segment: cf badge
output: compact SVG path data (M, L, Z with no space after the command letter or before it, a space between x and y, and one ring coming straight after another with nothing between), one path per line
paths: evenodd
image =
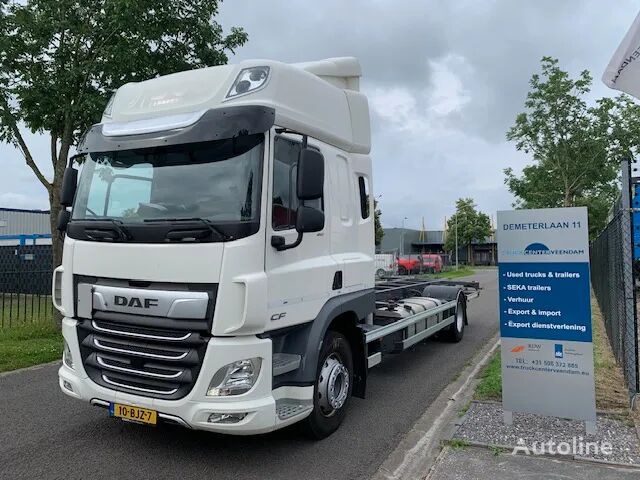
M286 315L286 312L281 312L283 313L277 313L271 316L271 321L275 321L283 319Z

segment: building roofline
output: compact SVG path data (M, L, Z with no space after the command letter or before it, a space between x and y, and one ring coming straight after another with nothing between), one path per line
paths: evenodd
M44 214L50 214L50 210L25 209L12 208L0 207L0 211L15 212L29 213Z

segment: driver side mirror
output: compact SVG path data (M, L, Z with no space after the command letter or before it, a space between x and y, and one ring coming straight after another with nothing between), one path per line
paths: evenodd
M78 171L72 167L68 166L65 170L63 178L60 196L60 204L64 207L68 207L72 206L77 187Z
M297 174L297 197L301 200L315 200L323 197L324 175L324 158L322 154L316 150L307 148L303 148L300 153L298 161Z

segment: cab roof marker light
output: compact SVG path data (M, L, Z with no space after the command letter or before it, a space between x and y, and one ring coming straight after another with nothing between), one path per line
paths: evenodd
M226 95L225 99L233 98L242 95L254 92L264 87L267 83L270 73L270 67L266 66L254 66L256 67L245 68L240 71L234 82Z

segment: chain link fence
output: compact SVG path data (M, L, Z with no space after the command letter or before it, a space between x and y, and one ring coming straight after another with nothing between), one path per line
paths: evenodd
M51 300L52 252L52 245L20 245L18 246L0 246L0 328L6 328L26 323L43 322L53 321L53 306Z
M632 398L640 391L638 353L638 332L635 297L633 246L633 233L631 201L631 180L629 163L625 161L622 166L622 189L620 197L611 210L607 226L591 244L590 253L592 286L603 316L609 341L615 356L622 369Z

